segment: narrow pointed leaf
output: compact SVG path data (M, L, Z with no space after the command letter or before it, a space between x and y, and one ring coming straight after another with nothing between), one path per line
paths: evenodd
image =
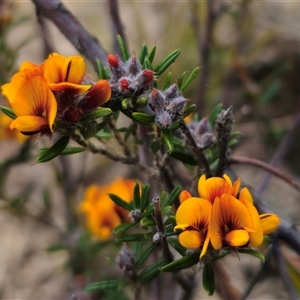
M155 246L152 242L142 253L138 258L136 262L136 267L139 268L147 259L153 251L155 248Z
M202 281L204 289L207 291L209 296L213 295L215 290L215 283L214 272L213 267L211 263L206 263L203 268Z
M148 47L144 44L143 44L139 58L139 60L141 64L142 66L143 64L145 59L148 55Z
M184 118L190 114L195 110L196 106L195 104L191 104L193 105L188 105L185 109L183 115Z
M132 117L137 121L141 123L149 125L153 124L155 120L155 116L153 115L148 114L139 112L134 112L133 114L132 112Z
M165 83L163 88L164 90L168 88L171 84L171 80L172 74L171 72L168 72L168 75L166 77Z
M168 241L169 244L184 257L186 253L186 248L182 246L179 242L177 238L169 238ZM199 259L199 253L198 255L198 261Z
M126 210L131 211L133 209L133 205L132 204L127 202L118 196L114 194L110 194L110 193L108 194L112 201L113 201L118 205L125 209Z
M215 124L218 116L222 110L222 104L218 104L213 110L210 115L208 120L210 125L211 125L213 128Z
M237 249L237 250L239 253L248 254L255 257L259 259L264 263L265 262L265 258L263 254L260 252L256 250L244 248L239 248L241 249Z
M96 58L97 70L98 78L101 79L108 79L109 77L107 73L107 71L101 62L98 58Z
M156 45L154 45L150 51L148 55L148 59L150 63L152 63L154 59L156 51Z
M41 163L49 161L61 154L68 144L70 139L69 136L62 136L52 147L48 148L43 148L39 150L40 154L36 160L36 163Z
M113 113L111 109L109 108L103 108L105 107L96 109L91 113L85 116L80 119L81 122L92 120L94 120L103 117L107 116Z
M200 68L198 67L196 67L192 72L185 82L180 88L181 91L183 92L187 87L196 77L199 73L200 72Z
M123 39L120 35L117 35L117 39L119 43L121 50L123 60L126 62L129 58L128 50L126 45Z
M140 241L144 241L149 240L149 233L148 235L143 233L137 233L133 234L124 234L119 237L116 238L116 242L125 242Z
M182 187L180 186L176 186L178 187L175 187L169 195L164 204L164 206L171 206L174 202L177 198L178 200L179 195L182 190Z
M171 272L180 270L188 268L198 263L199 261L199 256L200 256L199 252L196 252L185 256L166 265L161 268L161 271L166 272Z
M141 201L140 190L140 186L137 182L134 187L134 205L136 209L140 209L141 207Z
M149 267L145 269L138 275L138 279L144 284L146 284L149 282L158 275L159 272L160 274L160 269L165 263L164 259L160 259L155 263L153 264Z
M187 72L183 72L177 80L177 84L179 89L181 89L182 83L185 76Z
M123 223L117 226L113 229L112 233L115 234L122 232L123 232L129 229L135 225L135 223L131 222L126 222L128 223Z
M16 119L16 116L13 110L10 108L3 106L1 106L1 108L2 112L12 119Z
M172 152L174 148L174 144L173 135L172 131L167 129L162 129L162 131L163 139L167 147L168 151L168 153Z
M100 131L96 133L94 137L96 137L96 138L101 140L102 139L108 139L112 137L114 135L110 132Z
M118 288L120 287L120 280L103 280L105 281L96 282L89 285L85 287L85 291L90 291L88 292L95 291L105 290L109 289Z
M180 50L175 50L162 60L157 66L154 71L155 71L156 75L161 75L176 59L179 55L180 54Z
M140 208L142 213L143 213L145 209L149 206L150 202L150 185L148 184L143 184L142 187L141 201Z
M84 152L86 149L82 147L66 147L61 153L61 155L67 155L79 153Z
M140 226L143 228L150 227L156 225L155 221L151 218L145 217L141 219L140 222Z
M144 61L143 67L144 69L153 70L153 68L152 64L148 58L146 57Z

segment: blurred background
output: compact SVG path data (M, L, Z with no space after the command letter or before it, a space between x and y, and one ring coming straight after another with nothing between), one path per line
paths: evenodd
M300 108L299 104L300 90L300 2L254 1L224 1L212 3L188 1L180 2L119 1L119 10L129 48L133 52L139 53L142 44L157 45L156 63L176 48L181 50L181 55L171 67L174 82L183 71L191 72L198 65L202 70L185 92L185 96L198 105L196 110L200 116L206 116L220 102L226 108L233 105L235 120L234 131L240 132L239 143L232 151L232 155L253 158L272 163L299 181L300 171ZM85 188L92 183L102 184L110 182L117 176L137 176L128 168L88 153L78 154L73 157L58 158L46 164L33 164L40 145L49 146L49 139L35 137L29 141L6 133L7 123L0 121L0 201L2 209L0 213L0 299L69 299L72 292L80 288L80 279L75 279L66 264L68 257L65 251L46 252L47 248L61 240L63 230L67 225L68 206L63 199L69 192L67 185L76 177L78 184L74 196L78 204L82 199ZM9 81L22 62L29 60L39 65L45 58L44 43L40 27L37 22L34 4L30 1L14 2L1 0L0 5L0 75L1 85ZM298 192L281 180L273 177L267 182L265 171L251 165L235 164L232 169L242 178L244 183L250 185L277 214L292 223L299 222L300 209ZM108 53L115 53L113 25L108 1L62 1L65 5L100 43ZM275 267L271 265L266 280L262 279L251 295L251 299L289 299ZM47 35L55 51L65 56L75 55L77 51L50 21L46 20ZM240 260L235 258L236 269L232 270L236 287L242 289L259 263L250 258L244 257ZM285 248L285 260L300 263L299 258ZM207 297L204 291L199 290L194 299L203 299ZM93 67L88 64L88 70L92 77L96 77ZM0 105L7 105L6 100L0 95ZM226 257L225 262L232 263ZM219 299L216 294L212 299Z

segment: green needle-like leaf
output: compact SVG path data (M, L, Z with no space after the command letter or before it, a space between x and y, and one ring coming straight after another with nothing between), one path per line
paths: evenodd
M154 70L155 74L157 75L161 75L176 59L179 55L180 54L180 50L175 50L162 60L157 66Z
M202 281L204 289L207 291L209 296L213 295L215 290L215 283L214 272L213 268L212 263L206 263L203 268Z
M119 43L121 49L122 57L124 61L127 61L129 58L128 50L123 39L120 35L117 35L117 39Z
M52 147L48 148L43 148L39 150L40 154L36 160L36 163L41 163L49 161L61 154L68 144L70 139L69 136L62 136Z
M118 205L120 206L126 210L131 211L133 209L133 205L132 204L127 202L118 196L114 194L110 194L110 192L108 195L111 199L113 201Z
M196 77L200 71L200 68L198 67L196 67L192 72L185 82L180 88L181 91L183 92L187 87Z
M1 108L2 112L12 119L16 119L16 117L17 117L12 109L4 106L1 106Z

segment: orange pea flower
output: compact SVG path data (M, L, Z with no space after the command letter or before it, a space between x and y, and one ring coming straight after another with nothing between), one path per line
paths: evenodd
M45 133L47 134L53 131L53 126L57 111L57 102L52 92L41 75L41 69L40 67L30 63L26 63L21 66L21 71L14 75L11 82L2 86L2 92L7 98L17 118L13 120L10 126L11 130L15 128L24 134L30 135L39 132Z
M206 254L209 247L218 250L225 247L229 247L233 248L238 247L259 246L263 241L263 236L272 232L278 227L280 220L276 214L265 214L259 215L254 205L251 194L246 187L241 190L238 199L237 196L240 185L240 177L233 184L230 178L225 174L222 178L216 177L212 177L208 179L203 175L199 180L198 185L198 190L201 198L192 197L189 192L183 191L179 196L181 204L178 209L176 215L177 226L173 230L183 230L179 236L179 241L184 247L193 249L202 248L200 259ZM212 204L210 209L208 203Z
M176 213L176 218L177 226L175 226L174 230L182 230L183 232L179 234L179 241L184 247L192 249L202 248L200 257L202 257L206 254L209 241L208 229L209 225L210 218L212 206L211 202L205 199L199 198L191 197L180 205Z
M223 178L217 177L212 177L208 179L207 180L205 175L201 176L198 182L198 191L201 197L206 199L212 202L213 203L216 198L222 196L222 194L226 193L231 195L235 197L236 196L239 189L241 181L239 177L232 185L232 182L229 176L225 174L224 174Z
M109 184L101 186L93 185L89 186L86 191L83 200L79 206L79 212L85 216L85 221L87 229L96 237L102 240L106 240L111 237L112 231L115 227L123 222L128 220L128 211L118 206L109 198L108 194L110 193L118 195L123 199L128 202L132 201L135 182L134 180L128 180L121 178L117 178L116 180Z
M51 53L48 58L43 64L43 75L46 82L53 91L61 91L66 90L73 91L73 94L79 95L85 92L90 89L91 85L81 85L85 75L85 68L86 68L84 59L78 55L67 57L65 57L57 53Z

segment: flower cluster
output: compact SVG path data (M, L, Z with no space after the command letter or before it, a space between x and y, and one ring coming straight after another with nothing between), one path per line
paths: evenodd
M108 62L111 73L110 83L112 92L111 100L118 100L130 97L132 98L141 96L143 94L151 88L153 84L155 79L154 72L148 69L143 69L139 61L134 54L125 64L116 56L109 54L108 57Z
M230 178L225 174L223 178L215 177L207 179L203 174L198 181L198 190L201 198L196 197L192 197L188 191L183 191L180 196L180 200L181 204L178 209L176 215L177 226L173 229L182 231L179 235L179 241L185 248L196 249L202 248L200 258L204 257L210 247L217 250L227 247L234 248L252 246L259 246L263 241L263 236L272 232L278 227L280 221L277 215L273 214L265 214L259 215L254 205L251 194L247 188L242 189L237 197L240 185L239 177L233 184Z
M85 216L86 226L92 235L102 240L106 240L110 238L114 227L129 219L128 212L116 204L109 198L108 193L116 194L121 196L123 200L130 202L133 198L133 192L136 182L133 180L127 180L122 178L118 178L110 184L101 186L95 185L88 187L85 193L84 198L79 207L79 211Z
M24 134L30 135L40 132L46 134L50 134L54 129L54 123L56 120L74 123L78 122L82 116L109 100L111 92L109 84L106 80L101 80L94 84L90 82L85 85L85 64L84 59L80 56L65 57L53 52L41 65L36 65L30 62L25 62L20 66L20 71L15 74L10 82L2 86L2 92L7 98L17 118L10 125L11 130L15 128Z
M179 89L177 84L173 84L168 88L164 91L161 91L157 89L152 89L149 99L149 106L153 111L155 115L155 121L160 128L167 129L171 127L173 122L177 120L182 117L183 111L188 100L182 96L181 92Z

